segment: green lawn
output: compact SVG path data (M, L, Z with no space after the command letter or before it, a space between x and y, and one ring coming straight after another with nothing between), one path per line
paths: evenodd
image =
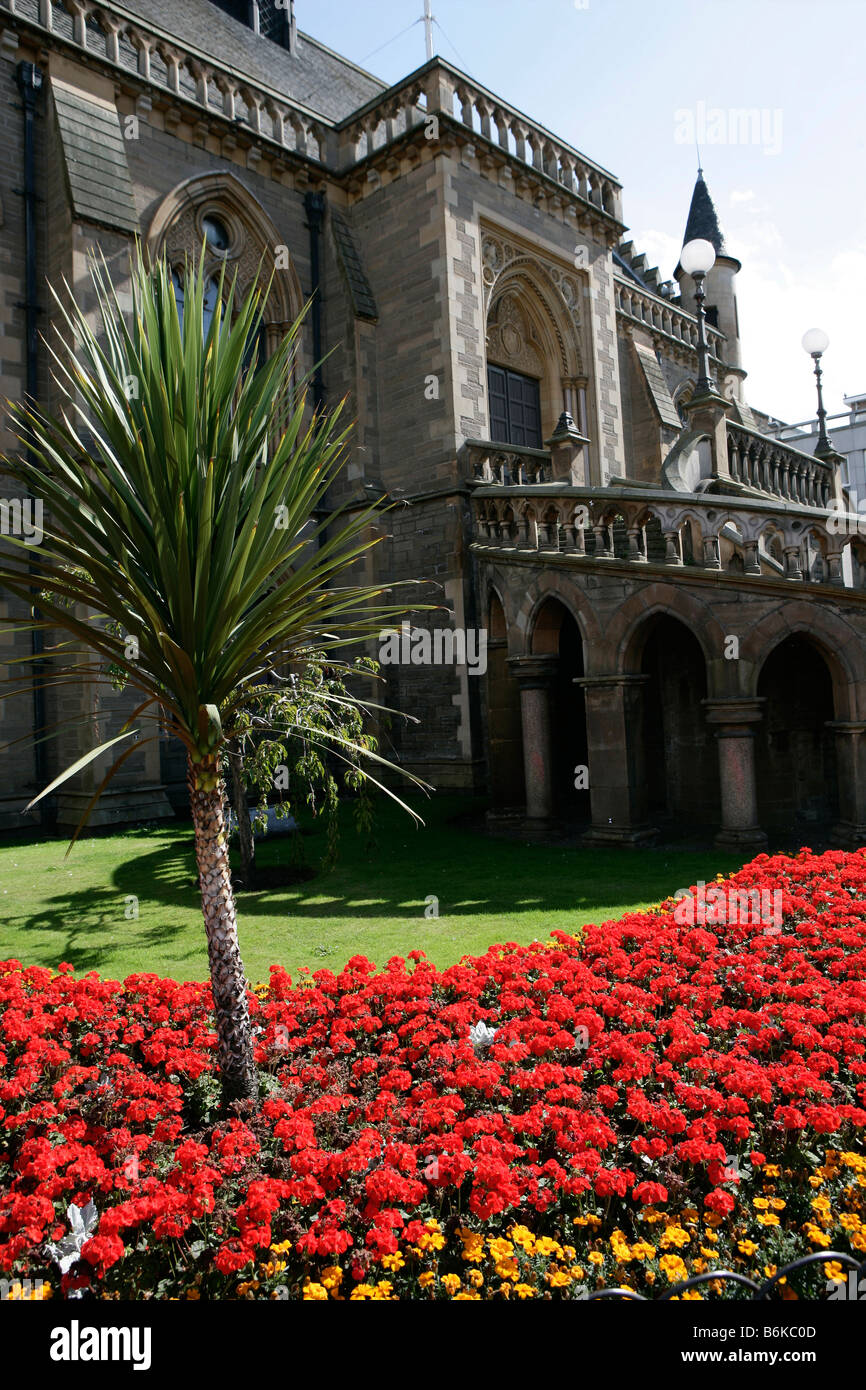
M346 822L338 865L331 873L281 890L238 894L242 952L249 978L266 980L270 964L339 969L352 954L363 953L379 964L420 947L440 967L499 941L545 939L554 927L568 930L657 902L677 889L738 867L741 861L709 850L699 853L667 848L626 851L547 846L487 837L465 825L466 800L438 796L420 808L427 824L418 829L390 803L378 807L375 841L371 846ZM142 969L182 979L206 978L207 961L190 829L180 824L80 839L67 859L65 839L40 840L35 834L0 843L0 956L54 967L62 960L116 979ZM284 862L289 855L286 839L260 840L261 863ZM304 839L308 862L316 863L324 845L321 831ZM438 897L439 917L424 917L427 896ZM131 895L138 900L138 918L131 915Z

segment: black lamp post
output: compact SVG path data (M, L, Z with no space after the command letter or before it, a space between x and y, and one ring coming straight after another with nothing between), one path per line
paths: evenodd
M710 371L706 333L704 303L705 299L704 280L715 261L715 250L711 242L697 237L684 245L680 255L680 264L685 272L693 277L695 285L695 296L697 307L699 372L693 399L707 394L718 395L718 389Z
M828 438L826 427L826 412L823 401L821 358L829 343L828 335L821 328L812 328L805 333L802 339L802 347L812 357L817 386L819 436L814 452L816 457L826 459L836 459L837 453Z

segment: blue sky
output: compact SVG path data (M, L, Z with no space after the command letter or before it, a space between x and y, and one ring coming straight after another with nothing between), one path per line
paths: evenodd
M624 214L631 238L668 279L676 262L696 171L695 145L682 142L704 113L703 167L731 253L744 263L738 281L740 323L750 403L791 422L815 414L811 363L799 345L804 330L818 324L832 339L824 361L828 411L843 410L842 395L866 390L866 365L859 326L866 307L866 182L863 171L866 100L864 79L863 0L577 0L433 0L435 51L619 176L624 186ZM422 14L424 0L378 0L372 5L342 0L295 0L299 28L392 83L425 61L423 25L394 38ZM733 109L757 110L756 139L738 140L727 115Z

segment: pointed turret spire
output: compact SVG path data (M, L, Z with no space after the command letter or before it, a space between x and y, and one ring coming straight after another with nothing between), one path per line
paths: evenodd
M717 213L703 176L703 170L699 167L690 207L683 241L683 245L694 239L703 239L710 242L718 255L726 254L723 234L719 222Z

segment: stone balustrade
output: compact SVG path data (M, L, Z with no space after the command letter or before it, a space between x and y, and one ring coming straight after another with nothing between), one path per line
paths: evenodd
M694 315L643 289L631 282L616 276L614 280L615 301L618 314L693 351L697 351L698 339L697 319ZM724 341L724 335L710 325L706 325L708 347L712 355L718 359L722 356L721 345Z
M551 453L540 449L468 439L466 446L471 479L475 481L508 486L548 483L553 479Z
M757 490L791 503L814 508L826 508L833 495L833 470L831 466L808 454L729 421L727 425L727 448L729 473L734 483Z
M107 0L0 0L0 11L38 29L51 31L56 38L138 78L177 101L193 103L206 112L222 117L261 140L270 142L336 172L343 172L396 141L435 114L487 144L488 155L525 165L527 171L554 181L564 191L592 206L600 214L621 223L621 187L613 175L443 60L435 58L401 82L377 95L343 121L331 121L278 90L244 78L231 66L178 41L176 37Z
M732 578L769 578L866 590L866 529L856 516L794 503L705 493L684 494L650 487L574 487L555 482L517 485L498 484L483 478L471 485L475 551L494 551L500 559L533 553L546 562L556 554L579 563L618 562L724 572ZM506 472L522 466L524 451L488 445L487 467L492 476L497 466ZM484 451L476 443L471 452L481 459ZM846 565L845 550L850 548L850 563Z
M357 159L377 149L413 125L428 121L431 115L445 116L487 145L489 155L504 156L557 183L564 190L620 222L622 213L621 187L613 175L443 60L435 59L352 115L349 127Z
M179 41L167 32L105 0L0 0L0 18L4 12L47 31L93 59L101 60L143 80L157 92L161 89L174 100L192 103L206 112L220 116L252 134L312 161L324 163L333 144L333 123L270 87L244 80L226 61L225 65Z

